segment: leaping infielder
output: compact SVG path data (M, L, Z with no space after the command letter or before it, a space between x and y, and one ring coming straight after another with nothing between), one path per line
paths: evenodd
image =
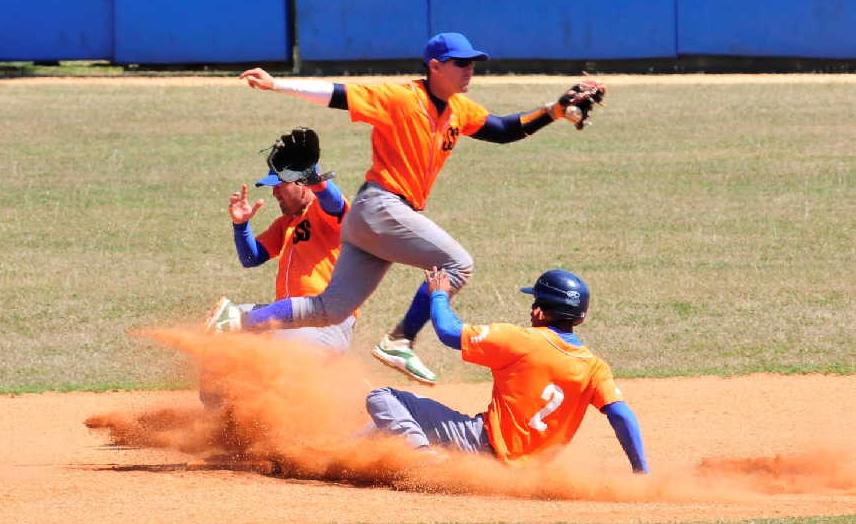
M317 296L291 297L242 315L241 326L251 329L272 322L288 327L338 324L362 304L376 288L393 262L425 269L441 267L449 274L452 296L464 286L473 272L473 259L466 250L444 230L422 214L435 180L461 135L501 144L523 139L559 118L568 118L581 130L593 106L605 96L605 86L589 80L569 88L558 100L528 112L499 116L490 114L485 108L465 96L474 71L474 63L489 58L459 33L440 33L429 40L422 54L427 78L399 84L361 85L312 80L275 79L262 69L251 69L239 75L252 88L275 91L302 98L315 104L349 111L351 120L372 125L373 162L342 226L341 252L328 287ZM434 384L436 376L413 351L413 341L430 316L430 298L427 285L421 285L403 319L372 349L374 357L424 383Z

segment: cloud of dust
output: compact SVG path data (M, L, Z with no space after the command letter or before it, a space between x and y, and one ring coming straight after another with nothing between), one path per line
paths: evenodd
M360 362L349 356L333 356L318 348L250 333L207 334L195 329L157 329L143 335L188 354L199 365L201 380L224 400L222 408L205 410L201 404L155 409L142 413L112 413L88 418L88 427L108 429L113 444L177 449L228 469L231 463L246 461L268 464L261 471L289 478L308 478L416 491L496 495L544 499L573 499L624 502L652 502L731 501L778 493L856 493L856 455L851 451L828 449L806 452L798 456L705 459L699 466L683 470L657 471L649 477L601 471L596 464L569 463L562 459L540 465L506 466L490 457L453 453L433 455L408 448L402 440L364 432L370 420L364 409L364 398L370 389Z

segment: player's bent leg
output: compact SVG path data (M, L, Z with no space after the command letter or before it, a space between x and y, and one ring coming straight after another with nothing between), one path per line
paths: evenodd
M376 257L392 262L405 264L422 269L430 269L435 266L447 270L453 288L457 290L464 286L473 272L473 258L455 239L439 226L421 213L414 211L397 197L383 191L367 201L363 207L372 213L366 216L366 212L358 213L356 204L346 218L346 223L343 227L343 238Z
M366 404L367 410L379 430L403 436L411 446L419 448L428 445L439 445L446 446L470 453L492 452L481 415L474 417L467 416L431 399L418 396L408 392L386 387L374 390L367 395Z
M378 430L404 437L411 446L416 448L430 445L428 437L406 406L394 393L392 388L381 388L371 391L366 398L366 409Z
M319 304L315 306L322 308L328 324L337 324L343 322L354 313L376 289L392 264L369 253L347 242L343 241L341 245L340 255L334 268L333 274L327 288L316 298ZM295 317L299 316L301 312L295 311Z
M364 252L386 261L402 263L423 269L438 267L446 269L455 292L462 287L472 273L473 261L468 252L450 235L432 221L410 207L396 195L375 187L368 187L359 193L345 219L342 230L342 239L356 246ZM435 384L437 376L418 358L413 349L413 339L430 317L430 302L426 288L425 292L417 292L409 310L399 327L388 334L375 346L371 354L385 364L403 372L410 378L426 384Z
M244 327L250 329L264 328L272 324L288 329L292 328L312 326L317 327L338 324L345 321L366 299L376 288L390 266L389 262L379 259L343 241L341 248L340 255L334 267L333 275L326 289L318 296L294 297L286 298L275 302L265 307L248 312L243 318Z

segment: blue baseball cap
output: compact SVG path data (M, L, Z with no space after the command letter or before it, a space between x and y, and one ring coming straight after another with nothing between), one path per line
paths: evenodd
M480 61L486 60L490 57L484 52L474 49L472 45L466 37L460 33L449 32L447 33L440 33L432 37L426 44L423 55L423 59L426 64L432 59L444 62L453 59L466 59Z
M280 178L279 174L272 170L266 176L256 182L255 183L255 187L270 186L276 186L282 183L282 179Z

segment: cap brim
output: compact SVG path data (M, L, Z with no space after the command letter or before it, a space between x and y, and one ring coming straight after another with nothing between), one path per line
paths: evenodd
M255 183L255 187L270 186L276 186L282 183L282 181L279 177L275 172L270 172L269 174Z
M520 291L526 294L534 295L534 288L532 287L522 287L524 288L520 288Z
M489 59L489 55L483 52L475 50L470 51L457 51L449 53L444 56L445 60L456 59L467 59L477 61L484 61Z

